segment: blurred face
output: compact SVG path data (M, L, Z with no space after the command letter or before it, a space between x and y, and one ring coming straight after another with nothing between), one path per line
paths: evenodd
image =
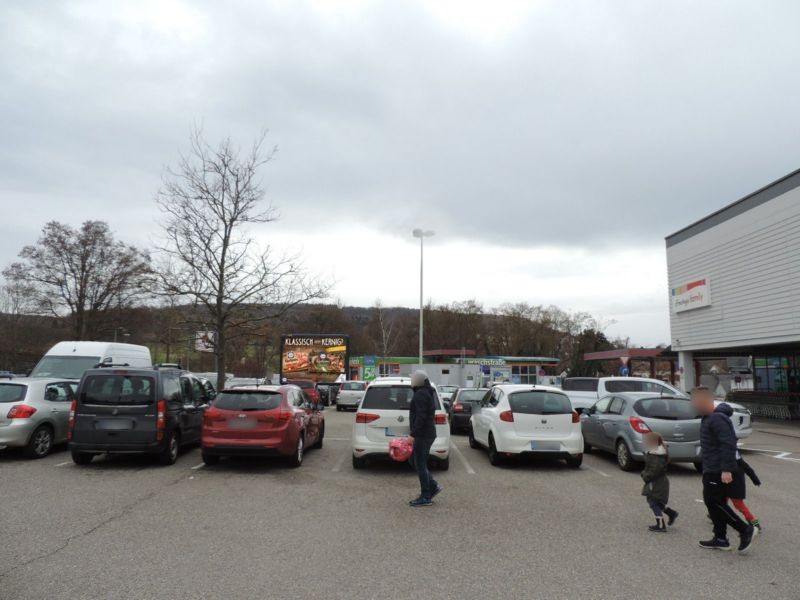
M714 399L710 390L694 390L691 395L691 399L692 403L698 412L703 415L711 414L714 410Z

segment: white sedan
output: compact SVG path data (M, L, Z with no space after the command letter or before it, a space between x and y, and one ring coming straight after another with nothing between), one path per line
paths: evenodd
M358 408L352 432L353 467L357 469L363 468L370 457L386 457L389 453L389 444L392 438L409 436L409 410L413 392L409 378L386 378L376 380L370 383ZM449 469L450 432L447 414L437 393L435 419L437 436L430 450L430 456L433 464L444 470Z
M568 396L557 388L528 385L504 385L494 386L482 400L479 408L473 409L469 441L472 448L487 448L491 465L499 465L504 457L539 454L564 458L570 467L577 468L582 464L583 439L579 415L573 409Z

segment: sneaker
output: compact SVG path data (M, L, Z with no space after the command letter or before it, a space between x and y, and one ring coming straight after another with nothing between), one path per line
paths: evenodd
M740 543L738 549L738 553L746 553L751 546L756 533L756 530L754 526L750 525L740 536Z
M443 492L443 488L442 486L437 484L437 485L436 489L432 492L431 496L431 500L437 496L442 490Z
M425 507L432 506L432 501L427 498L420 497L416 499L409 502L409 506L414 507Z
M667 529L663 519L658 519L656 524L648 527L649 531L655 532L666 533Z
M708 549L725 551L729 551L731 548L729 541L726 539L721 539L713 538L706 541L699 542L700 547Z
M756 533L758 534L762 533L762 526L759 520L760 519L755 519L749 523L756 529Z

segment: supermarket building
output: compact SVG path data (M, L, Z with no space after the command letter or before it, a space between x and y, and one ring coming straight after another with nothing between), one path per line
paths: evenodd
M677 353L681 388L687 390L700 383L711 386L717 393L748 406L755 414L778 418L800 418L800 174L798 170L737 201L667 237L666 244L670 308L671 350Z

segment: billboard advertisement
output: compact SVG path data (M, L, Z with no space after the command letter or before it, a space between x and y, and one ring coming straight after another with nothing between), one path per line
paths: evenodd
M200 352L208 352L206 353L214 352L214 347L215 331L197 331L195 337L195 351Z
M683 283L671 289L672 304L674 313L678 313L704 307L711 306L710 283L709 277L703 277L692 281Z
M319 382L331 382L346 379L349 360L349 336L340 334L292 334L281 336L280 361L280 377L288 379L309 379Z

